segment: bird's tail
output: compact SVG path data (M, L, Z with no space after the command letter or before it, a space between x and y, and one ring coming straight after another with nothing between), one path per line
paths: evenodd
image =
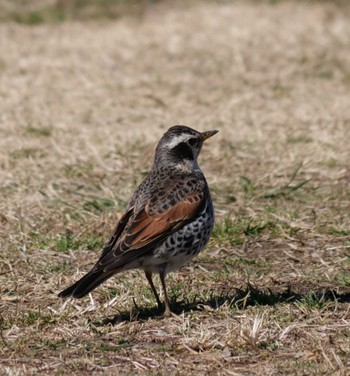
M78 281L57 295L62 298L71 296L75 298L81 298L93 290L110 277L116 272L114 270L105 272L101 269L97 271L92 270L89 272Z

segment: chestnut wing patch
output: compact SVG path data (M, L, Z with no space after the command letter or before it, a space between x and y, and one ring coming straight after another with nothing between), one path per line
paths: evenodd
M188 197L184 200L176 204L166 211L160 214L148 215L147 207L137 215L131 227L129 228L125 238L125 244L131 249L136 249L141 248L153 241L163 234L168 232L169 229L177 228L182 225L195 216L200 208L204 197L203 194L197 194Z
M129 262L141 256L157 246L162 242L172 233L183 226L196 216L199 211L201 211L205 202L203 193L195 192L163 213L150 215L147 206L137 214L132 223L127 225L117 242L113 250L106 252L96 265L95 270L103 268L105 272L122 267Z

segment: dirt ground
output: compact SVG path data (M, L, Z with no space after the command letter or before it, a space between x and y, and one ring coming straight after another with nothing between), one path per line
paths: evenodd
M9 18L0 24L0 375L62 374L235 375L350 375L350 71L350 6L345 2L311 1L240 1L144 2L141 10L112 19L104 17L28 23ZM199 162L210 186L216 210L216 226L207 249L193 262L167 278L176 318L162 318L143 274L137 270L117 275L84 299L61 301L56 294L92 267L129 198L150 167L156 143L167 128L175 124L185 124L199 130L217 129L221 131L203 148Z

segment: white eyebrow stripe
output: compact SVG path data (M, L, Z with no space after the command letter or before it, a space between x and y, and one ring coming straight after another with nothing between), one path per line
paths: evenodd
M172 139L169 143L166 144L166 148L167 147L170 149L174 148L174 147L182 142L186 141L187 140L192 136L188 134L180 134L182 135L178 135L173 138Z

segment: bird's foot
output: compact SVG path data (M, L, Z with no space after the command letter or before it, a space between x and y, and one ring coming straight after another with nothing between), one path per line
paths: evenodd
M163 316L164 317L172 317L170 316L174 315L174 312L173 314L167 305L164 311Z

